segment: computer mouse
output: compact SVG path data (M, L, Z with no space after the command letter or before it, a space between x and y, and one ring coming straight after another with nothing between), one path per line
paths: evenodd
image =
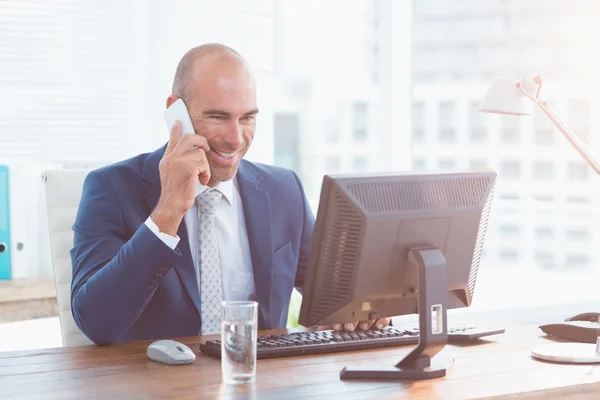
M190 364L194 362L196 358L196 354L187 346L174 340L159 340L150 344L147 349L147 355L151 360L162 363L172 365L179 365Z

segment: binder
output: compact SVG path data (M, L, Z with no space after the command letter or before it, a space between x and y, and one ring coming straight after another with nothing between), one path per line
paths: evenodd
M9 170L7 165L0 165L0 280L6 280L11 279L11 249L10 226L9 188Z

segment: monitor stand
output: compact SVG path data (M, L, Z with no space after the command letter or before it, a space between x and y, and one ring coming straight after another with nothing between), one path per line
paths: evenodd
M440 249L433 247L410 248L408 260L418 268L418 300L419 322L419 341L418 346L396 365L392 367L376 368L353 368L345 367L340 373L340 379L373 379L386 380L409 379L431 379L445 376L448 363L438 366L439 360L431 360L447 343L447 313L446 309L447 297L447 274L445 257Z

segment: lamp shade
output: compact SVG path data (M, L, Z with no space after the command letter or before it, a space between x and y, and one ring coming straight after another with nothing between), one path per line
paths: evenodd
M506 78L501 78L494 81L488 91L480 105L479 111L489 113L516 115L531 115L530 101L516 86L516 81Z

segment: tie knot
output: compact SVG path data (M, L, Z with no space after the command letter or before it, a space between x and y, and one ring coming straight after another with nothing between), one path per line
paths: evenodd
M223 194L217 190L213 189L209 189L198 195L197 200L200 210L202 214L214 214L216 210L218 204Z

